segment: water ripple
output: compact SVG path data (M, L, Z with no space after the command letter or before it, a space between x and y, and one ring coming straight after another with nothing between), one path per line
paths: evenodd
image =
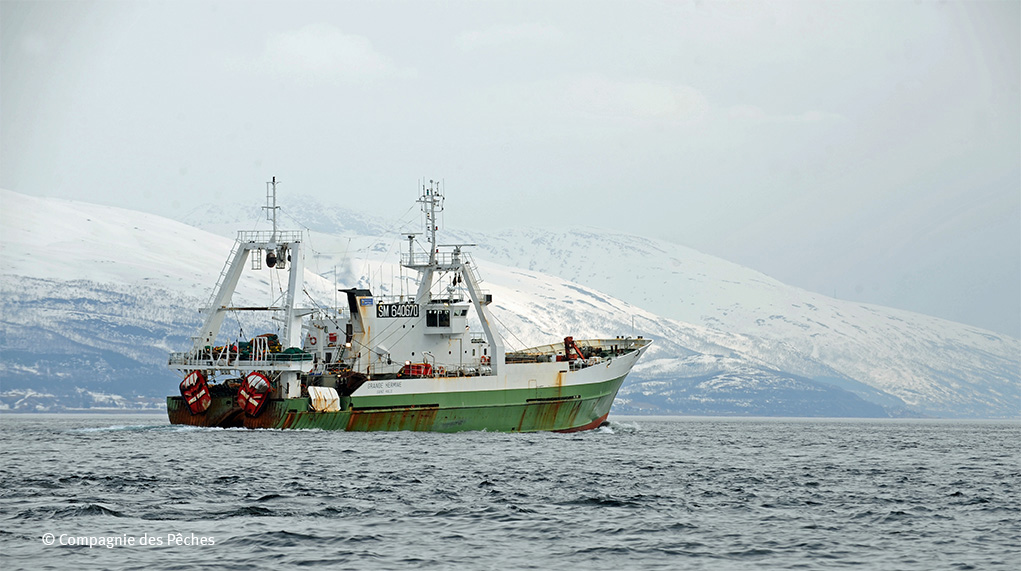
M221 569L275 569L283 567L366 568L574 569L593 566L628 569L827 569L846 566L898 569L987 569L1021 562L1021 473L1015 460L1021 429L1017 423L897 421L814 421L697 419L613 421L597 430L577 434L423 433L358 434L315 431L252 431L174 427L152 417L2 417L0 479L0 565L4 570L46 568L193 569L214 562ZM44 535L160 537L164 545L105 549L43 545ZM176 536L214 539L208 546L167 545Z

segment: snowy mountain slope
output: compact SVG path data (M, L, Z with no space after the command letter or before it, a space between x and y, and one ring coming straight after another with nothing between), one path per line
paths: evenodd
M151 214L82 202L31 197L0 189L0 255L5 261L2 275L45 279L88 280L97 283L135 284L162 288L203 300L211 293L210 268L216 268L215 278L231 251L234 233L227 237L196 231L195 227ZM238 301L254 302L279 292L279 284L270 280L271 273L267 272L241 283L238 289ZM306 269L305 277L309 287L321 291L331 291L332 285Z
M55 394L66 394L80 388L124 395L157 396L153 389L174 381L174 376L165 366L168 352L186 347L189 337L200 323L194 299L171 290L136 284L99 283L91 281L30 278L5 274L0 284L3 290L0 308L0 384L4 390L21 389L43 390Z
M927 317L832 300L789 287L749 270L678 246L591 230L558 232L522 230L491 237L465 234L444 237L452 242L471 242L487 288L495 295L494 307L509 348L548 342L568 334L581 337L627 334L634 332L657 339L622 390L617 412L831 415L875 415L904 409L944 416L1018 416L1018 342ZM183 349L200 320L195 308L204 303L226 257L236 228L266 229L251 223L264 215L260 209L202 208L190 213L188 221L226 236L219 236L152 215L80 203L33 198L2 191L3 310L0 319L0 379L5 390L59 378L89 385L101 377L124 394L166 394L175 390L176 380L165 368L166 351ZM316 227L307 240L306 275L309 291L322 302L334 299L333 284L370 286L375 292L400 291L401 268L381 260L395 260L414 214L402 222L381 222L316 205L290 206L285 201L284 214L311 219ZM280 289L259 275L238 294L254 303ZM695 319L662 316L660 307ZM235 324L239 331L256 332L253 324ZM364 232L390 231L384 240ZM157 382L139 384L140 376Z
M886 405L877 404L872 397L880 395L865 393L866 398L848 398L846 392L838 386L785 372L753 367L737 359L705 355L683 358L681 363L672 363L663 377L648 376L658 363L646 368L645 374L622 388L615 406L620 413L660 413L673 410L685 410L689 414L759 416L814 416L837 417L856 416L877 417L904 414L907 410L901 402L885 397Z
M743 334L737 346L729 339L727 346L782 370L815 376L790 359L794 354L826 365L844 377L854 379L899 398L911 406L941 414L951 410L977 412L990 407L1015 416L1021 409L1018 386L1021 381L1021 340L924 315L830 298L786 285L760 273L675 244L633 236L590 230L551 230L518 229L487 236L464 234L459 239L479 241L481 256L505 264L558 275L628 300L654 313L685 322L700 324L712 330ZM776 352L776 344L790 348L787 352Z

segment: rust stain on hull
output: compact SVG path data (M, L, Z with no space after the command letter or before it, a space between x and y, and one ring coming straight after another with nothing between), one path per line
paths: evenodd
M351 412L346 429L350 431L398 431L402 430L419 431L427 431L431 429L436 419L438 407L423 407L421 408L397 409L381 411L363 411L355 410Z
M552 431L568 432L593 429L605 422L612 402L612 394L589 398L576 394L562 396L556 393L571 392L566 388L546 391L557 396L530 397L525 403L491 404L484 406L449 406L441 408L439 404L412 404L390 407L352 407L348 399L340 412L311 412L309 399L270 399L258 417L247 417L235 399L217 398L205 413L193 415L181 397L167 398L168 413L173 424L216 427L237 427L273 429L314 428L328 430L369 431L429 431L452 432L464 430L503 430L511 432Z
M212 406L204 412L199 414L192 414L186 403L182 397L171 397L168 401L168 416L171 424L176 424L207 427L219 427L226 428L243 426L242 418L243 414L240 408L235 405L231 407L232 402L226 406L217 405L218 399L214 399ZM233 401L233 399L226 400Z
M560 427L573 425L581 409L582 402L573 398L572 400L560 400L529 404L523 410L517 425L517 431L534 430L556 430Z
M293 421L294 415L293 411L290 411L285 414L281 406L280 401L270 400L266 405L260 414L256 417L244 416L243 420L245 428L288 428Z

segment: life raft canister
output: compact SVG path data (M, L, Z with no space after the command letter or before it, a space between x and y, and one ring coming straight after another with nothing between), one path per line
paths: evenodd
M401 375L409 377L424 377L431 376L433 369L431 364L427 363L406 363L401 371Z
M202 372L197 370L189 373L180 384L180 391L190 410L193 415L204 413L209 407L211 403L211 397L206 377Z
M270 382L266 376L259 372L252 372L247 375L238 391L237 402L248 417L257 417L261 412L268 398L272 388Z

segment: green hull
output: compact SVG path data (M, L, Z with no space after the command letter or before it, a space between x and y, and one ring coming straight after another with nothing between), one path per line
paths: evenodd
M172 424L218 427L343 430L354 431L397 431L401 430L447 432L481 430L505 432L572 431L596 428L605 421L624 376L607 381L574 386L492 391L473 391L353 397L341 397L341 410L337 412L317 412L311 409L310 398L301 398L269 400L257 418L247 417L231 396L214 398L208 410L199 414L192 414L181 396L167 397L168 415Z

